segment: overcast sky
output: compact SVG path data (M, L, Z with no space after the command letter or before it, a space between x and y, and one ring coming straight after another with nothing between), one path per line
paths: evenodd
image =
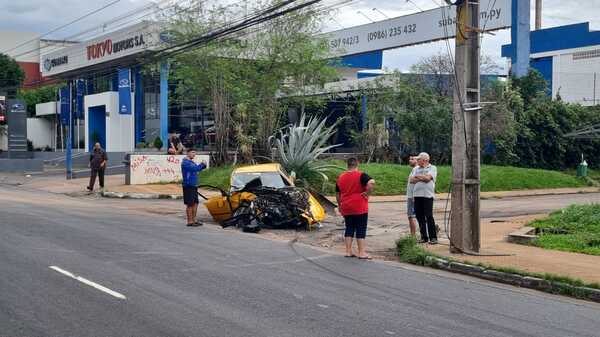
M139 7L150 4L150 0L0 0L0 12L2 16L0 23L0 30L32 31L42 34L68 23L94 10L116 1L118 2L95 14L46 36L48 38L66 38L92 27L96 27L109 20L125 13L129 13ZM372 20L377 21L385 19L384 15L372 9L376 8L389 17L411 14L420 11L435 8L442 0L356 0L337 11L335 18L328 23L328 30L346 28L371 22L357 11L362 12ZM544 0L543 27L551 27L566 24L589 21L593 29L600 29L600 20L598 16L600 5L600 0L572 1ZM384 67L405 71L420 58L441 51L445 51L445 45L440 42L388 51L384 52ZM482 48L484 53L491 56L503 67L506 63L500 56L500 45L510 43L510 31L497 31L495 36L486 35L483 40ZM152 0L156 2L167 2L164 0ZM325 0L325 2L332 2L335 0ZM136 16L131 14L132 20Z

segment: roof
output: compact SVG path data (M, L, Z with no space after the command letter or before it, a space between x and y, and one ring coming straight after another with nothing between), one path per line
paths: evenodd
M267 172L278 172L282 170L282 168L280 164L276 163L270 163L268 164L250 165L248 166L240 167L234 170L233 173L246 173Z

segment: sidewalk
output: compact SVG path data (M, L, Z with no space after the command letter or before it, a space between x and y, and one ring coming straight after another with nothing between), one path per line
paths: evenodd
M536 247L510 243L505 240L508 234L522 227L528 222L546 216L544 215L511 218L505 222L482 221L481 227L482 233L481 242L482 240L481 255L500 255L505 254L510 256L473 256L461 254L450 254L448 245L423 246L428 250L439 255L449 257L461 261L467 261L473 263L483 263L495 266L509 267L542 274L548 273L580 279L592 283L600 283L600 256L596 256L544 249ZM441 240L442 243L448 243L448 240Z

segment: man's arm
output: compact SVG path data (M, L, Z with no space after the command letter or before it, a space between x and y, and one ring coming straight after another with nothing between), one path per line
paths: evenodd
M107 160L108 160L106 152L104 151L102 155L102 159L103 159L100 165L101 167L105 167L106 165Z

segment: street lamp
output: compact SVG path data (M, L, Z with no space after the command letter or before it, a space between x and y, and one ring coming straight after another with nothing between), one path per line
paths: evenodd
M384 16L387 19L391 18L383 12L376 8L373 8L372 10L377 12Z

